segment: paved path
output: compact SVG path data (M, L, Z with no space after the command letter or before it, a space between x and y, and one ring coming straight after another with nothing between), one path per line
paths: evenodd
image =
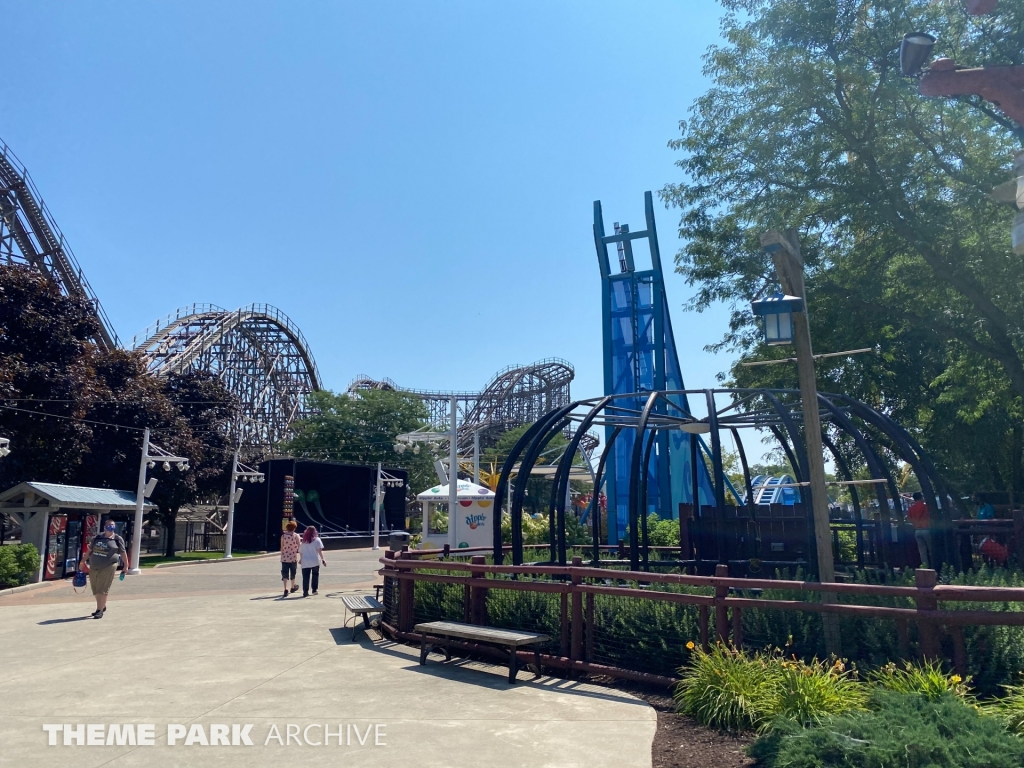
M646 704L619 692L549 677L507 686L505 669L475 662L430 663L420 668L415 650L389 642L370 642L361 631L353 644L349 630L342 631L342 593L371 594L378 552L329 552L319 597L280 599L277 560L262 559L151 570L114 584L108 613L101 621L87 618L93 606L90 595L75 596L69 582L0 598L0 638L4 651L0 674L0 767L54 766L202 766L359 765L397 761L416 767L522 766L648 768L656 715ZM44 723L80 725L154 725L154 746L63 746L63 733L54 732L56 746L48 746ZM247 734L254 746L202 746L197 724L208 741L216 724ZM182 725L183 734L172 747L167 738L169 725ZM325 723L332 734L330 746L305 744L323 740ZM336 745L339 723L345 744Z

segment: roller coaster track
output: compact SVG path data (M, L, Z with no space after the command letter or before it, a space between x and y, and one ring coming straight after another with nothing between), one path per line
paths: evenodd
M157 376L203 369L217 376L241 403L240 418L233 427L249 459L269 454L276 442L288 436L291 423L305 415L305 395L321 387L317 368L304 336L283 312L271 306L255 304L231 311L216 306L196 304L180 309L136 336L128 348L144 353L150 373ZM8 146L0 139L0 263L34 266L66 295L87 299L94 309L101 327L94 341L108 351L122 345L110 321L26 169Z
M104 349L115 349L120 343L111 323L60 230L42 199L26 168L4 142L0 139L0 263L22 263L35 267L67 295L86 299L93 307L100 324L100 329L95 340Z
M349 385L348 393L357 393L361 390L378 389L400 391L419 397L427 407L430 422L436 429L445 429L450 417L450 403L453 396L457 399L459 451L471 448L474 433L480 432L485 443L494 441L501 433L534 421L544 414L570 402L570 385L575 371L569 362L551 357L526 366L512 365L498 372L481 392L448 392L412 389L399 386L389 379L374 379L365 375L356 377ZM597 444L596 437L591 441L585 439L584 450L592 450Z
M292 422L306 415L304 396L321 388L319 374L305 337L283 312L269 305L253 304L231 311L209 304L194 304L178 310L132 338L132 348L146 355L150 372L156 376L200 370L215 374L240 401L242 417L237 426L238 435L249 456L268 455L275 443L287 437Z

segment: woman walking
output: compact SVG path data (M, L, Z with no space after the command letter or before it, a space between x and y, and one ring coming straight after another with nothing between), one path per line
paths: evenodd
M301 542L299 535L295 532L297 525L292 519L285 524L285 531L282 535L280 541L281 576L283 584L283 598L287 598L290 593L297 591L296 576L297 561Z
M103 532L95 536L89 545L83 561L88 565L88 577L92 592L96 600L96 610L91 616L95 619L102 618L106 610L107 597L119 564L123 558L125 572L131 567L124 540L115 534L116 526L112 520L106 520Z
M303 597L307 597L312 586L312 595L318 594L319 569L321 563L326 566L322 553L324 546L314 526L308 526L302 535L301 554L302 581L303 587Z

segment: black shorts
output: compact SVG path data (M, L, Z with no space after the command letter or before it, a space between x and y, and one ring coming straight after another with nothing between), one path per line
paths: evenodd
M295 580L296 576L297 562L281 562L281 576L282 580L290 579Z

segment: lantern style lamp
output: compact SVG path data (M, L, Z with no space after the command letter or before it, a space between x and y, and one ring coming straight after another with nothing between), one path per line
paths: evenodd
M761 300L752 303L753 313L762 319L765 343L771 346L793 344L793 330L792 313L804 311L803 300L798 297L784 294L780 292Z
M900 59L901 71L904 76L912 77L919 76L925 64L930 58L937 38L924 32L913 32L905 35L900 46Z

